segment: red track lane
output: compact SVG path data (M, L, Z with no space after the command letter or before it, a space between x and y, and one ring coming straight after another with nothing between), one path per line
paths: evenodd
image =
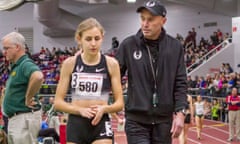
M188 136L188 140L187 144L240 144L240 142L232 141L234 142L229 142L225 141L228 139L228 125L225 123L224 123L217 121L208 120L204 120L204 126L202 132L201 140L198 140L196 136L196 129L195 125L189 128ZM117 123L114 119L112 122L115 135L115 144L127 144L126 139L125 133L122 131L117 131ZM174 138L172 144L179 144L178 140Z

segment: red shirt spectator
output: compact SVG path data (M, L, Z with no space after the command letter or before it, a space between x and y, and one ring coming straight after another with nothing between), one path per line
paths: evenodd
M228 110L237 111L235 110L240 110L240 104L239 106L240 102L240 96L236 94L237 95L232 95L234 94L230 95L226 97L226 101L228 104ZM236 102L238 104L233 104Z

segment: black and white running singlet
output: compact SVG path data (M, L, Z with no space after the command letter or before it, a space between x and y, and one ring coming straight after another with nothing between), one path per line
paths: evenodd
M91 66L84 64L82 60L81 55L79 55L76 60L76 64L72 73L70 84L71 82L71 89L72 99L75 100L87 100L85 99L94 100L101 100L108 101L109 97L109 93L111 89L111 84L110 77L107 66L106 59L104 55L101 55L101 58L99 63L95 65L91 65Z

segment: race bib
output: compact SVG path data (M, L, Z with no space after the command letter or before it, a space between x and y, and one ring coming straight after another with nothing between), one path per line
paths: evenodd
M198 104L196 104L196 114L200 115L204 113L204 108L202 103Z
M75 94L79 96L98 97L102 96L101 95L102 86L103 82L103 76L102 74L80 73L73 73L72 75L72 79L71 84L72 88L75 88Z
M196 112L196 114L200 115L204 113L202 109L197 109Z

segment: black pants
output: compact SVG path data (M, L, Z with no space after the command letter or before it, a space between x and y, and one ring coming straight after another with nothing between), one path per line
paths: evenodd
M111 123L109 118L107 114L104 114L100 122L95 126L94 127L91 123L92 119L85 118L80 116L70 114L68 120L66 132L67 134L67 142L71 142L79 144L91 144L93 141L101 139L113 139L113 132L111 127Z
M130 120L126 120L125 130L126 132L128 144L170 144L172 143L171 132L170 133L171 129L172 123L171 121L168 122L164 122L156 124L144 124L140 123Z

